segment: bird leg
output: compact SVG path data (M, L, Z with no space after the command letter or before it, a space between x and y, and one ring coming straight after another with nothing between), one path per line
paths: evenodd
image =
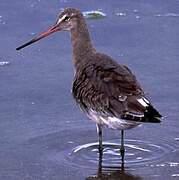
M120 151L122 160L122 164L124 164L124 156L125 152L124 143L124 130L121 130L121 144Z
M98 138L99 144L99 153L102 153L103 149L102 140L102 126L99 124L96 125L97 127Z
M98 170L97 175L98 173L98 178L102 178L103 174L102 170L103 170L102 164L103 160L103 151L100 151L99 149L99 153L98 166Z

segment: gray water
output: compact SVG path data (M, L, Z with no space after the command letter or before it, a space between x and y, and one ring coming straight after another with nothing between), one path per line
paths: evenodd
M37 0L22 0L16 1L0 0L0 38L1 42L0 57L0 179L5 180L85 180L101 179L105 180L130 179L179 179L179 92L179 52L178 48L179 42L179 0L148 0L103 1L95 0L83 1L61 0L57 1ZM95 124L91 122L86 117L77 107L71 95L71 82L73 78L73 67L71 61L71 47L69 33L65 32L57 33L29 47L17 52L15 48L30 39L37 33L42 31L55 22L58 11L65 7L74 7L79 8L83 11L100 10L106 14L105 18L87 21L95 47L100 51L110 55L119 62L128 65L135 73L153 103L165 118L161 124L147 124L125 132L126 155L124 168L121 168L121 158L119 152L120 132L107 129L104 130L104 154L102 168L100 170L97 147L97 138Z

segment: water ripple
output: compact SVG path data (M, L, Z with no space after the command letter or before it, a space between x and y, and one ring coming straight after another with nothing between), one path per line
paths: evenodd
M179 17L179 14L175 13L166 13L164 14L160 14L154 15L157 17Z
M162 144L162 146L149 142L138 140L126 139L125 142L126 153L125 154L125 164L128 166L148 166L153 163L156 162L163 157L168 153L174 149L172 146L166 144ZM98 143L96 142L94 143L90 143L75 147L68 155L67 160L69 164L73 165L87 167L93 167L93 166L98 164ZM118 167L121 161L120 150L120 144L112 142L104 142L103 145L104 148L103 153L103 165L107 167Z
M11 63L7 61L1 61L0 63L0 67L1 66L9 65Z

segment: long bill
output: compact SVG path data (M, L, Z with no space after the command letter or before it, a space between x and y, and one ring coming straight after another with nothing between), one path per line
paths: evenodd
M44 32L40 33L39 35L28 42L16 48L16 50L19 50L29 45L31 45L31 44L36 42L43 38L44 38L53 33L60 30L59 26L57 25L55 25L49 28L49 29Z

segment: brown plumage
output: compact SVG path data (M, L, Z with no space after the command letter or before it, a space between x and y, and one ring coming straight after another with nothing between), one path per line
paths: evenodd
M159 113L145 97L144 91L142 89L135 76L129 68L114 61L110 56L97 52L92 45L86 23L82 13L79 10L71 8L66 8L59 16L54 26L45 32L41 34L27 43L17 48L18 50L41 39L54 32L62 30L67 30L71 32L71 38L73 50L73 61L75 69L75 74L72 91L74 98L81 108L87 115L91 119L96 122L98 126L100 150L102 150L102 126L106 126L110 128L121 130L121 155L124 156L124 151L123 130L132 128L144 122L149 122L156 123L160 122L161 115Z
M88 60L84 66L84 68L82 64L79 69L77 69L74 80L73 85L73 95L76 100L80 105L83 110L87 111L92 108L95 111L108 114L108 115L115 116L119 118L125 119L133 121L150 122L161 122L157 117L161 117L157 111L153 113L153 117L149 118L149 116L144 118L138 118L137 114L143 114L149 110L141 105L137 100L144 97L144 93L141 87L132 73L126 66L118 64L112 60L109 56L92 51ZM131 118L127 114L129 112L135 115Z

